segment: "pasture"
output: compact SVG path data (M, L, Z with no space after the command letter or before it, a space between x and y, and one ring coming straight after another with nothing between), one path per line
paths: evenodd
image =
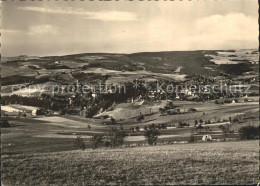
M242 114L255 113L259 110L259 103L255 101L254 102L240 103L230 104L218 105L212 102L204 102L206 103L183 101L174 101L174 105L178 106L178 108L196 108L198 112L181 114L172 115L162 114L158 112L159 108L167 104L163 101L159 103L154 103L139 105L136 103L129 103L116 105L112 111L104 112L102 114L107 114L112 116L117 119L120 119L124 126L130 127L131 126L138 126L142 127L146 125L163 123L176 124L181 121L189 122L191 126L194 126L194 121L202 119L204 121L213 119L218 120L228 119L230 116L235 117ZM137 122L135 117L141 113L145 115L145 119L141 122ZM120 112L120 111L124 110L124 113Z
M25 154L13 155L2 155L2 181L4 185L37 185L60 184L85 184L129 184L170 184L174 185L181 184L256 184L259 179L258 175L259 171L258 163L259 157L258 146L259 140L251 141L223 142L166 145L146 147L140 147L121 149L104 149L80 151L70 151L50 153Z
M224 125L224 123L203 124L203 126L208 126L211 131L194 131L194 121L201 119L205 121L209 119L220 118L227 118L230 116L236 116L244 113L245 115L243 122L236 124L231 124L230 126L234 133L227 136L227 138L238 138L238 129L249 124L255 125L259 125L258 114L258 106L255 102L247 103L243 105L239 104L225 105L217 105L213 103L206 103L206 104L190 102L176 102L176 105L183 107L196 107L200 111L193 113L174 115L162 115L157 112L151 115L145 115L145 121L137 122L135 118L120 121L119 119L115 125L107 125L101 124L101 119L90 119L77 116L39 116L32 118L18 118L10 121L11 127L2 129L2 154L9 154L30 153L45 152L57 152L67 150L73 150L77 149L73 145L73 141L77 136L81 136L84 140L88 148L92 148L89 139L93 134L104 132L110 127L123 127L129 135L125 140L127 145L136 144L147 144L142 132L131 132L130 128L137 126L141 128L153 124L151 123L158 124L164 123L173 124L177 126L179 121L189 122L191 127L180 128L170 127L167 129L161 129L158 143L172 143L176 142L189 141L191 134L193 134L196 141L201 140L203 134L211 134L214 140L222 140L223 135L219 128L220 125ZM125 110L128 109L128 112L123 112L130 115L131 112L138 114L141 110L144 114L144 109L150 111L149 107L142 107L145 105L133 105L129 103L118 105ZM12 108L13 109L24 109L25 106L17 105L3 106L3 110ZM109 113L116 113L119 106ZM158 105L151 105L153 108ZM31 109L31 107L26 107L26 109ZM87 129L90 124L91 129ZM206 115L202 115L204 111ZM123 117L127 116L122 114Z

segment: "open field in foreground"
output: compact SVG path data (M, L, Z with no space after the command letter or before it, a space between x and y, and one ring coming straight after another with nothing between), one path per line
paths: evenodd
M30 185L63 184L162 184L252 184L258 182L258 143L257 139L252 141L247 141L207 143L182 144L136 148L118 149L106 150L102 149L94 150L47 153L32 154L6 155L2 156L2 180L4 185L17 185L21 184Z

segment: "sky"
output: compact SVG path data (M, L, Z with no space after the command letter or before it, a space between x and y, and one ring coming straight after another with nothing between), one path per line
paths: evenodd
M80 53L92 53L96 52L113 53L126 53L160 51L203 50L226 49L241 49L258 48L258 4L257 0L224 0L190 1L186 0L180 1L127 1L123 0L106 2L107 1L79 1L5 1L1 3L2 9L1 31L2 55L7 56L29 55L34 56L61 55Z

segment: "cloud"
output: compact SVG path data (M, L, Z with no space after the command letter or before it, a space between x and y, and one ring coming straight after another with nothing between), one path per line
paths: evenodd
M37 35L52 34L56 34L58 31L57 27L52 26L52 25L45 24L43 25L34 25L29 27L28 34L31 35Z
M89 16L85 18L89 19L93 19L107 21L132 21L136 20L136 16L137 17L134 13L127 12L113 11L105 11L101 12L88 12Z
M19 33L21 31L9 29L0 29L0 33Z
M141 41L143 43L143 51L148 49L151 51L162 50L190 50L213 49L229 49L252 48L258 48L258 22L257 17L253 17L240 13L234 13L236 12L223 15L215 14L203 17L193 21L180 22L177 24L169 24L171 20L160 17L154 19L150 22L140 31L144 32L139 34L135 41ZM138 33L137 31L133 33Z
M89 19L99 20L106 21L133 21L137 19L137 15L136 14L132 12L116 11L99 11L95 12L87 11L83 9L77 9L69 7L63 8L55 8L39 7L35 7L30 6L26 7L19 7L18 9L22 10L40 12L45 13L58 14L71 15L75 15L84 16L84 18Z
M247 41L251 42L253 41L257 41L258 37L258 24L257 18L247 16L241 13L229 13L231 14L223 15L212 15L198 20L195 24L193 28L193 30L197 35L197 39L198 39L202 41L207 41L224 42L222 43L229 41Z

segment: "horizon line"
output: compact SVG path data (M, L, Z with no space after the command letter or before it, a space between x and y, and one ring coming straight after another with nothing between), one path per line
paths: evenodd
M124 55L128 55L142 53L155 53L172 52L180 52L197 51L222 51L239 50L255 50L259 51L259 48L244 48L242 49L207 49L189 50L174 50L150 51L132 52L131 53L111 52L85 52L73 53L67 54L49 55L43 55L45 56L39 55L33 55L23 54L11 56L2 56L2 54L0 54L1 56L1 58L21 57L21 56L34 57L51 57L68 56L72 55L89 54L105 54Z

